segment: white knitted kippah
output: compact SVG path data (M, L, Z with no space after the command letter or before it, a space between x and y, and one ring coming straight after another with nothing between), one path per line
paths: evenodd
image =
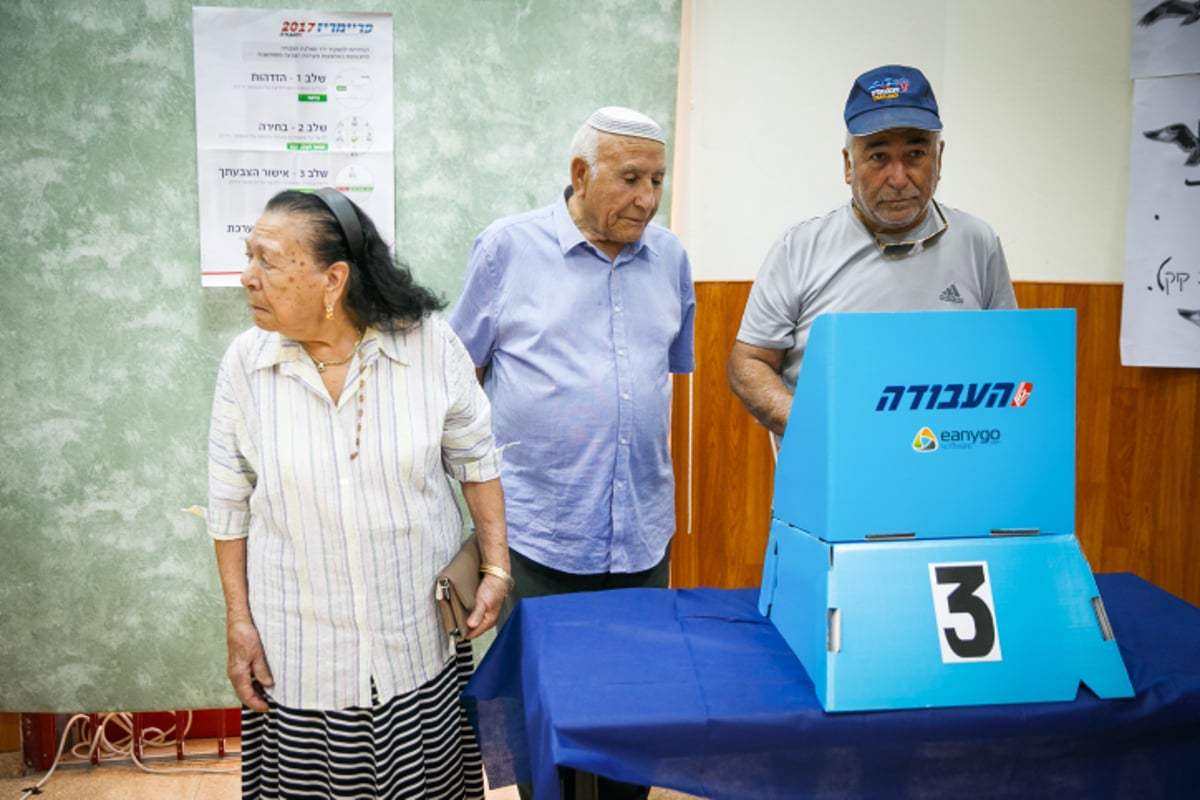
M665 137L661 128L651 119L645 115L631 109L615 106L608 106L595 111L587 120L587 124L597 130L617 135L649 139L665 144Z

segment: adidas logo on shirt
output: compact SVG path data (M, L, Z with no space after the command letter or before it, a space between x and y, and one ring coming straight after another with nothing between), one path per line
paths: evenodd
M964 301L955 284L951 283L940 295L939 298L941 301L953 303L962 305Z

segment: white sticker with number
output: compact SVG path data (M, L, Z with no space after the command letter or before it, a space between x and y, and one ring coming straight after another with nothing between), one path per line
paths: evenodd
M976 562L928 564L943 663L1001 661L1001 651L987 561Z

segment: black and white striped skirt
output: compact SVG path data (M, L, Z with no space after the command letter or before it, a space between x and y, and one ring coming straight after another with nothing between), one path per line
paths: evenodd
M458 697L474 669L470 644L465 642L458 647L455 661L424 686L374 707L324 711L290 709L271 702L268 714L242 710L242 797L252 800L323 798L375 800L483 800L482 757Z

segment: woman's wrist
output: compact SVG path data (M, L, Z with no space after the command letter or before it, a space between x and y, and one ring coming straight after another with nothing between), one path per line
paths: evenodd
M481 575L490 575L502 581L509 592L515 587L515 581L511 574L505 569L497 565L486 563L481 563L480 570Z

